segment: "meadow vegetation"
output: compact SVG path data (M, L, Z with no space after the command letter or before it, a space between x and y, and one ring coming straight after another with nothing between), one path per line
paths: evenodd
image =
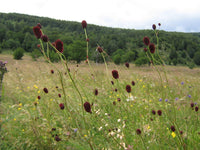
M9 61L6 65L8 72L4 75L2 96L1 101L1 140L0 147L3 149L96 149L124 149L128 150L139 149L199 149L200 145L199 110L200 68L191 69L181 66L168 66L163 63L160 57L155 58L153 54L159 54L152 43L148 43L148 38L143 42L147 47L146 57L150 59L151 63L142 67L138 67L130 63L119 65L106 61L107 53L98 45L97 50L104 60L104 64L95 63L86 57L86 61L79 64L74 63L66 60L63 54L65 50L60 40L55 40L55 45L50 43L44 33L36 26L35 35L41 34L38 39L39 46L37 50L43 52L44 58L39 58L34 62L31 57L26 55L20 60L14 60L11 55L0 54L2 61ZM52 63L49 54L50 47L54 50L60 59L57 63ZM88 48L89 41L87 36L86 27L87 24L82 22L82 27L85 32L86 56L88 55Z

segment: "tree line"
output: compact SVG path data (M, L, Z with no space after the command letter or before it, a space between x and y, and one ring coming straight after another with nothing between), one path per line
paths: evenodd
M27 52L36 53L38 50L37 46L38 42L33 33L32 27L39 23L42 25L42 29L49 38L49 40L53 42L58 39L62 40L64 44L64 55L70 60L74 60L78 62L82 61L86 59L86 48L85 35L81 25L81 20L78 22L59 20L43 17L32 16L23 14L11 13L0 13L0 51L10 50L14 51L18 48L20 48ZM96 50L97 45L101 46L108 55L108 60L112 59L116 64L119 64L127 62L135 63L137 65L149 64L144 51L145 47L143 41L143 36L148 36L151 42L157 44L157 41L154 32L151 30L139 30L129 29L113 28L100 26L89 24L87 27L88 36L90 41L89 42L89 59L98 62L103 62L102 58ZM192 66L196 65L200 65L200 33L192 33L170 32L159 30L158 34L159 40L159 45L157 45L161 56L168 65L178 65L176 64Z

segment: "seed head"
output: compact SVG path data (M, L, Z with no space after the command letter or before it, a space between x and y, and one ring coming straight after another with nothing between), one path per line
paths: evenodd
M94 93L97 97L98 93L98 89L95 89L94 92Z
M152 110L152 114L155 115L156 113L156 111L154 110Z
M117 70L113 70L112 73L113 78L118 79L119 77L118 71Z
M64 108L64 104L62 103L60 103L59 106L62 111Z
M42 33L39 26L35 26L34 28L33 26L33 31L35 36L36 36L37 39L41 38L42 34Z
M103 49L99 46L98 45L97 50L100 54L101 53L103 52Z
M150 40L149 37L145 36L143 39L144 44L148 46L150 44Z
M197 105L195 108L196 113L197 112L199 108L198 107Z
M181 136L183 133L183 131L180 131Z
M48 93L48 89L46 88L45 88L42 90L46 93Z
M61 97L61 94L59 92L58 97Z
M42 27L40 23L37 23L37 25L41 30Z
M49 40L47 35L42 35L41 38L44 42L48 42Z
M133 81L131 83L133 87L135 84L135 82Z
M136 129L136 132L139 136L141 134L141 130L140 129Z
M118 102L120 102L122 100L119 98L117 98Z
M59 39L55 41L55 46L57 50L61 53L63 53L64 48L63 47L63 42Z
M147 52L149 50L146 48L144 48L144 52Z
M86 28L87 27L87 23L84 19L82 22L83 23L81 23L83 28Z
M92 113L91 110L91 106L89 102L85 102L84 104L84 108L86 112Z
M55 139L57 142L61 141L61 140L57 134L55 137Z
M149 48L151 53L154 53L155 51L155 47L154 43L150 43L152 44L149 44Z
M131 86L130 85L126 85L126 90L129 94L131 91Z
M162 115L162 111L160 110L158 110L157 113L160 117Z
M171 126L170 129L171 127L172 132L175 132L175 126Z
M152 26L153 30L156 30L156 25L154 23Z
M125 65L128 69L129 67L129 63L127 62L126 61Z

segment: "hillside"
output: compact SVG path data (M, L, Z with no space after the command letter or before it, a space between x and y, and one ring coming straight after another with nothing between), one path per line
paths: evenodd
M7 14L5 13L0 13L0 51L3 51L9 49L15 50L16 48L21 47L27 52L31 52L37 49L38 42L33 34L32 27L36 25L37 23L41 23L43 31L49 38L53 42L57 39L61 39L64 43L64 54L68 59L75 60L79 57L80 61L86 59L85 52L85 35L80 22L75 22L59 20L43 17L32 16L28 15L12 13ZM135 63L141 58L145 57L144 48L143 37L146 36L150 37L150 41L156 44L156 38L153 30L140 30L128 29L112 28L100 26L89 24L87 28L88 35L90 40L89 45L90 55L90 59L97 61L101 61L101 58L96 51L97 44L103 47L109 56L117 63L131 62ZM191 33L169 32L159 30L159 50L161 55L167 64L173 65L180 64L185 65L189 65L193 64L200 65L200 33Z

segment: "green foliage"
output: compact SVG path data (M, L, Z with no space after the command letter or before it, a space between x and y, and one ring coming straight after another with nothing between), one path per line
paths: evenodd
M195 67L195 63L192 61L193 62L188 62L187 66L191 69L193 69Z
M31 52L31 56L34 61L36 61L41 55L42 57L42 53L39 51L41 50L35 49Z
M58 54L54 51L53 50L49 52L49 57L52 63L53 62L59 62L60 59Z
M51 42L60 39L63 41L65 49L69 50L68 52L64 52L65 56L70 59L75 60L79 62L86 58L86 54L82 55L84 50L79 51L73 50L76 44L80 43L75 41L85 41L85 38L83 32L79 22L74 22L57 20L43 17L39 17L19 14L13 13L8 14L4 13L0 13L0 44L3 49L16 49L17 47L21 47L27 52L32 52L36 48L37 42L36 38L33 34L32 27L36 25L37 22L41 23L43 29ZM144 44L142 40L144 36L148 36L152 42L156 43L156 39L154 35L151 30L133 30L127 29L111 28L93 25L88 24L89 30L89 50L91 55L89 60L97 60L102 61L100 57L94 53L96 48L97 44L101 45L107 53L107 54L113 58L119 53L118 50L122 50L120 62L133 62L139 57L140 50L144 49ZM169 64L173 59L177 59L177 64L181 64L186 65L189 60L184 61L180 57L186 59L187 57L194 58L197 51L200 51L200 33L189 33L171 32L167 32L160 30L159 33L159 45L158 47L162 58L163 57L169 57L171 59L165 58L167 64Z
M121 63L121 55L118 54L114 56L113 59L114 63L118 65Z
M193 57L194 62L196 65L200 65L200 51L196 52L194 55L194 59Z
M73 60L77 61L77 63L79 63L83 60L86 59L86 46L85 41L75 41L67 47L67 52L68 50L67 54L68 52L69 54L68 58L69 57ZM66 53L66 52L64 53L65 55Z
M13 54L14 59L20 60L20 58L21 60L24 55L24 49L20 47L16 49Z
M149 63L149 61L147 57L140 57L134 62L136 66L141 66Z

